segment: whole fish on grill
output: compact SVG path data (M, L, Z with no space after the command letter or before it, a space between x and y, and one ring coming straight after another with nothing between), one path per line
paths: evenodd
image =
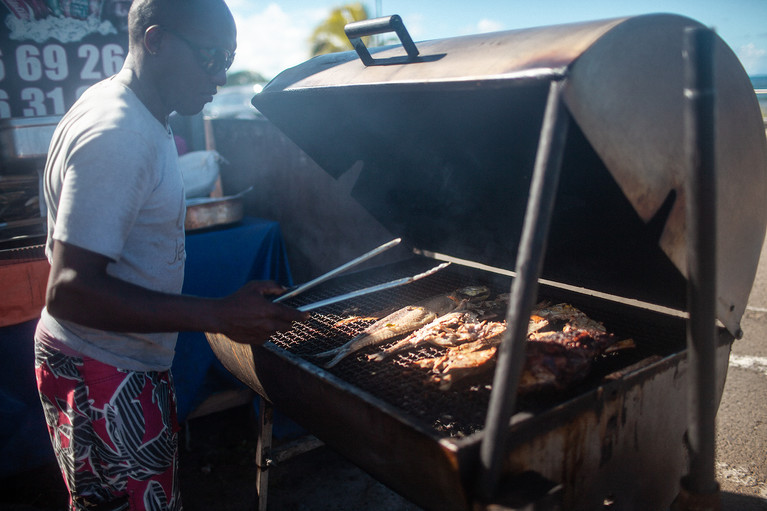
M477 312L470 310L456 310L435 319L431 322L393 345L369 356L368 359L374 361L382 361L402 351L409 350L428 344L445 347L452 346L471 340L471 337L458 332L459 327L469 324L475 324L477 317Z
M413 349L429 344L439 347L451 347L481 339L487 340L500 333L505 329L504 323L490 322L484 318L497 317L506 308L508 301L507 293L491 301L468 302L458 310L438 318L395 344L367 357L371 360L380 362L399 352ZM538 317L530 321L529 332L534 332L548 325L548 321Z
M323 366L330 369L347 356L363 348L384 343L402 335L408 334L424 326L439 317L451 312L460 306L468 298L462 299L460 290L455 293L437 295L413 305L409 305L398 310L377 321L342 346L313 355L317 357L334 357Z

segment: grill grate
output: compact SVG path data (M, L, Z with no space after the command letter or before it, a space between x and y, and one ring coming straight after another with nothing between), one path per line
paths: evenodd
M0 249L0 266L40 260L44 260L46 258L45 253L45 245L30 245L30 246L7 249Z
M414 366L413 361L441 355L446 349L430 346L400 353L382 362L367 361L367 355L395 343L397 339L386 344L361 350L345 358L335 366L326 370L350 385L358 388L393 406L411 419L432 429L440 436L458 438L471 434L483 428L494 373L489 371L473 380L447 391L439 390L436 385L427 382L429 371ZM329 359L313 357L317 353L342 345L373 323L376 319L347 320L354 315L360 318L378 317L420 300L470 285L488 285L494 294L508 292L512 280L481 272L473 272L453 266L428 277L405 286L367 295L350 302L334 304L313 313L310 320L296 325L292 330L273 336L272 343L319 366ZM597 384L605 375L639 361L649 355L670 352L684 344L684 331L679 332L669 325L640 321L615 312L589 309L570 300L593 318L602 322L620 337L633 337L638 348L599 359L588 379L567 394L576 395ZM341 277L287 301L289 305L298 306L378 283L418 273L434 266L434 260L414 259L405 262ZM559 394L555 396L536 395L518 400L518 409L535 413L561 402L568 396ZM568 301L560 296L552 300Z

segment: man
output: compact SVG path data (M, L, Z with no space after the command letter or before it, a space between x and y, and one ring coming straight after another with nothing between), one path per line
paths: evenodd
M51 263L46 302L35 337L37 382L52 441L70 495L71 509L182 509L176 477L178 427L170 368L178 331L220 332L241 343L262 344L275 331L288 329L293 321L305 320L308 315L269 301L264 295L282 293L282 288L271 282L252 282L227 298L211 299L180 295L184 266L184 195L173 136L167 121L172 111L186 115L197 114L224 82L236 48L235 23L223 0L134 0L129 13L129 52L120 73L88 89L61 121L51 143L45 173L45 198L48 209L48 239L45 251Z

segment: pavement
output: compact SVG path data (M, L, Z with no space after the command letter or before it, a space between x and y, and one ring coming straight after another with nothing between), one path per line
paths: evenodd
M743 501L748 507L731 508L746 510L767 510L767 405L764 400L767 395L767 243L762 251L756 277L742 322L743 338L735 341L731 353L726 383L717 416L716 454L716 469L717 479L723 492L753 499Z

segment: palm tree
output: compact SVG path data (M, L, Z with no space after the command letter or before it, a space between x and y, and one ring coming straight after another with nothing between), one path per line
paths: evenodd
M255 84L264 84L268 81L261 73L254 71L243 70L227 73L227 82L225 86L231 86Z
M351 50L352 46L345 34L344 29L345 25L351 22L368 19L368 15L367 10L361 2L356 2L333 9L327 19L320 24L314 31L310 39L312 57L314 56L342 51ZM368 44L367 38L363 38L365 44Z

